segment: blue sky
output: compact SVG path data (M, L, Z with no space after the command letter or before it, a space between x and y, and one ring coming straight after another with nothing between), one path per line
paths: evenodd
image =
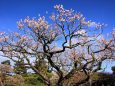
M105 30L106 33L111 31L115 26L115 0L0 0L0 31L15 31L17 30L17 26L16 21L21 20L19 19L24 19L26 16L35 17L41 14L41 16L46 16L50 15L54 10L53 6L57 4L62 4L66 9L70 9L71 8L78 12L80 12L87 18L85 19L91 20L97 22L108 24L107 28ZM48 14L46 15L46 11L48 11Z
M45 15L45 13L47 10L49 14L54 11L53 5L60 4L64 5L65 8L70 9L68 8L73 8L75 11L80 12L88 19L94 21L103 23L108 24L108 26L106 30L106 32L111 31L114 26L115 28L115 0L0 0L0 31L12 30L16 30L17 27L16 22L17 21L21 19L23 19L27 16L34 17L38 16L38 14Z

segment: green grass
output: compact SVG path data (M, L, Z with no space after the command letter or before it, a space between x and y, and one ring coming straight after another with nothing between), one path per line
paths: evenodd
M43 82L37 79L41 78L37 75L35 74L29 74L27 75L23 75L25 85L23 86L46 86L42 83Z

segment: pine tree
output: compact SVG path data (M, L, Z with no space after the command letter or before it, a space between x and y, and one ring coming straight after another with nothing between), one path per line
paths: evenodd
M17 61L14 66L14 70L16 74L26 74L27 73L27 69L25 65L24 66L24 61L25 60L21 59Z

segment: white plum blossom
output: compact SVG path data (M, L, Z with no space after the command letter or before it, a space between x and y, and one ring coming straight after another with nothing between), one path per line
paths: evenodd
M4 35L6 33L4 32L0 32L0 35Z
M101 23L97 23L96 26L97 29L101 29L106 26L104 23L100 24Z
M65 22L66 19L66 22L71 22L76 21L82 19L82 15L83 16L81 13L73 12L75 11L71 9L67 10L63 8L63 5L55 5L54 8L58 11L59 15L59 16L56 15L52 14L51 18L54 22L55 19L58 19L58 16L60 21L62 22ZM60 17L61 17L61 18L60 19Z
M41 29L48 29L49 27L49 25L47 21L46 21L44 16L42 17L37 18L39 19L33 19L35 18L31 19L28 17L23 21L21 19L18 23L17 21L19 28L23 28L24 26L25 25L26 25L30 28L34 30L32 31L38 32L40 28Z
M87 25L90 27L96 27L97 23L96 25L96 22L91 22Z
M65 22L65 19L61 17L58 19L62 22Z
M82 18L80 22L81 22L81 25L87 25L89 23L85 21L85 17L83 18Z
M83 29L80 30L78 30L78 31L74 33L77 34L81 34L82 35L86 33L87 32Z
M50 16L50 20L51 18L54 22L56 18L55 14L53 14Z
M16 37L19 37L20 36L19 33L15 32L14 33Z
M64 10L63 5L55 5L54 8L58 10Z

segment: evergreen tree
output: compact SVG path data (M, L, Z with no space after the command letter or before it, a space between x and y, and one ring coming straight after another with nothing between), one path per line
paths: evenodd
M25 60L21 59L17 61L14 66L14 70L16 74L26 74L27 73L27 69L25 65L24 66L24 61Z
M6 60L2 62L0 63L2 64L10 65L10 60Z

